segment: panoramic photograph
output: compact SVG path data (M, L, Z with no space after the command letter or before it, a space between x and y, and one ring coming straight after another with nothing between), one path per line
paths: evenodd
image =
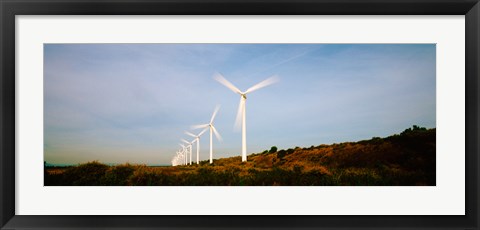
M44 44L43 100L44 118L44 186L436 186L436 44L174 44L157 44Z

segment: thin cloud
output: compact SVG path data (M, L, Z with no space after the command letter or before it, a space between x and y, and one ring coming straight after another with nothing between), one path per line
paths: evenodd
M287 63L304 56L318 49L319 48L313 48L315 49L311 49L299 54L293 56L289 58L283 60L279 62L261 70L254 73L251 75L256 75L263 72L270 70L276 67Z

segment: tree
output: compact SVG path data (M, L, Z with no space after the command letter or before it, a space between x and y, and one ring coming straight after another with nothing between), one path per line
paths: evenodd
M277 148L278 149L276 146L272 146L269 152L269 153L273 153L277 152Z
M412 128L409 128L405 130L400 134L403 135L410 133L414 131L424 131L428 130L424 127L422 127L415 125L414 124Z

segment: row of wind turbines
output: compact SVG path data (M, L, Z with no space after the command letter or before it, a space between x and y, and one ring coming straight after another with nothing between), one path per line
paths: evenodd
M192 165L192 147L195 142L196 144L196 163L199 164L200 146L200 138L208 129L210 132L210 148L209 163L213 164L213 135L214 133L218 141L222 141L222 137L216 129L214 125L214 120L219 110L220 106L217 105L214 110L209 123L191 126L192 129L203 129L196 135L187 131L184 133L194 138L191 142L181 138L182 143L178 144L182 147L176 153L171 162L173 166L182 165ZM270 85L278 81L277 76L273 76L265 80L258 83L244 91L239 90L237 87L223 77L220 73L216 73L213 78L235 93L240 94L240 100L235 123L235 128L239 128L241 125L242 133L242 149L241 153L242 157L242 163L247 161L246 125L246 104L247 94L251 93L257 90Z

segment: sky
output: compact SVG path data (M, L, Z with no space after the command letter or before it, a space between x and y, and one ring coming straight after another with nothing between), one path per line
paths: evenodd
M208 123L215 107L221 105L214 124L224 140L213 139L214 159L241 155L241 132L234 127L240 96L213 79L214 73L219 73L241 90L245 90L253 85L274 75L278 77L278 82L247 95L246 108L247 154L261 152L273 146L283 149L305 147L390 136L414 125L430 128L436 127L436 44L44 44L44 160L52 164L75 164L96 160L106 163L134 163L152 165L169 165L179 147L180 139L194 140L185 131L198 133L202 130L191 130L192 125ZM200 160L207 160L209 155L209 136L207 131L200 139Z

